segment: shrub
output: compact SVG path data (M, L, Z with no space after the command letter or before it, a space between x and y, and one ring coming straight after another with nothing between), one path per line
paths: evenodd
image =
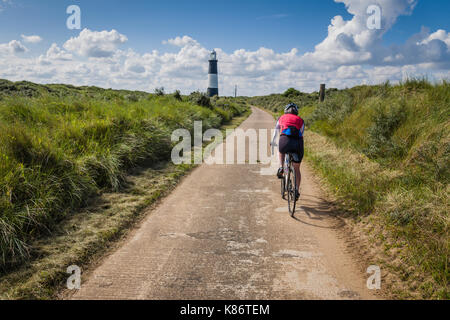
M155 90L154 91L156 96L163 96L165 95L165 91L164 87L159 87L161 88L155 88Z
M212 108L211 100L205 93L201 93L197 91L198 92L194 92L189 96L189 100L193 102L195 104L203 107Z
M291 98L296 97L302 95L302 93L294 88L290 88L284 92L283 95L285 97Z
M368 130L368 147L364 150L365 154L371 158L387 158L391 157L398 158L404 156L405 151L402 145L392 139L395 132L406 119L405 107L402 105L394 105L386 110L387 109L381 106L376 108L375 113L372 120L373 124Z
M174 98L179 101L182 101L182 98L180 90L176 90L174 94Z
M130 95L126 95L124 98L129 101L132 102L138 102L139 100L139 99L136 95L132 94L128 94Z

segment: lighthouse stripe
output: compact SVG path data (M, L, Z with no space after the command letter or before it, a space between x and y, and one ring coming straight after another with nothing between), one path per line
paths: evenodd
M218 72L217 64L217 60L210 60L209 69L209 74L217 74Z
M209 81L209 88L216 88L217 90L218 86L218 75L216 74L210 74L208 75Z
M219 95L219 91L218 88L208 88L207 91L207 95L210 97L217 96Z

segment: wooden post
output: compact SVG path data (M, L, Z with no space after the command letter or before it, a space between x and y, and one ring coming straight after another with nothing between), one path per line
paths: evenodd
M326 86L325 84L321 84L320 87L320 102L323 102L325 99L325 94Z

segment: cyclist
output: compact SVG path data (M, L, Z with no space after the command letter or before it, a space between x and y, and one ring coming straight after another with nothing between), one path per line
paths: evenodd
M279 145L279 155L280 167L277 173L278 179L283 179L284 171L285 156L287 153L291 153L293 158L292 160L297 179L296 183L298 191L301 181L300 165L303 159L304 153L304 142L303 137L305 126L303 119L298 116L299 107L292 102L285 107L285 114L278 119L271 145L276 146L275 140L278 134L280 134ZM297 201L300 196L299 192L296 193Z

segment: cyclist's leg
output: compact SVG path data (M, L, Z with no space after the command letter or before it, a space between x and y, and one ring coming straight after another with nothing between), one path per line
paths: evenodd
M280 167L277 174L278 178L282 178L282 176L284 169L285 160L286 154L289 150L289 138L285 136L281 136L279 140L279 155Z
M284 167L285 160L285 156L288 151L289 153L290 144L289 146L290 141L288 137L283 135L282 135L279 140L279 153L280 167Z
M280 167L284 167L285 159L285 153L283 153L279 152L279 155Z
M277 173L277 177L282 180L284 172L284 168L285 154L280 152L279 151L279 155L280 165Z
M296 180L297 190L300 190L301 180L301 175L300 166L304 156L304 143L303 139L301 139L295 141L295 150L293 162L294 169L296 173Z
M296 175L296 183L297 189L298 191L301 184L301 177L300 164L302 163L295 163L294 161L293 165Z

